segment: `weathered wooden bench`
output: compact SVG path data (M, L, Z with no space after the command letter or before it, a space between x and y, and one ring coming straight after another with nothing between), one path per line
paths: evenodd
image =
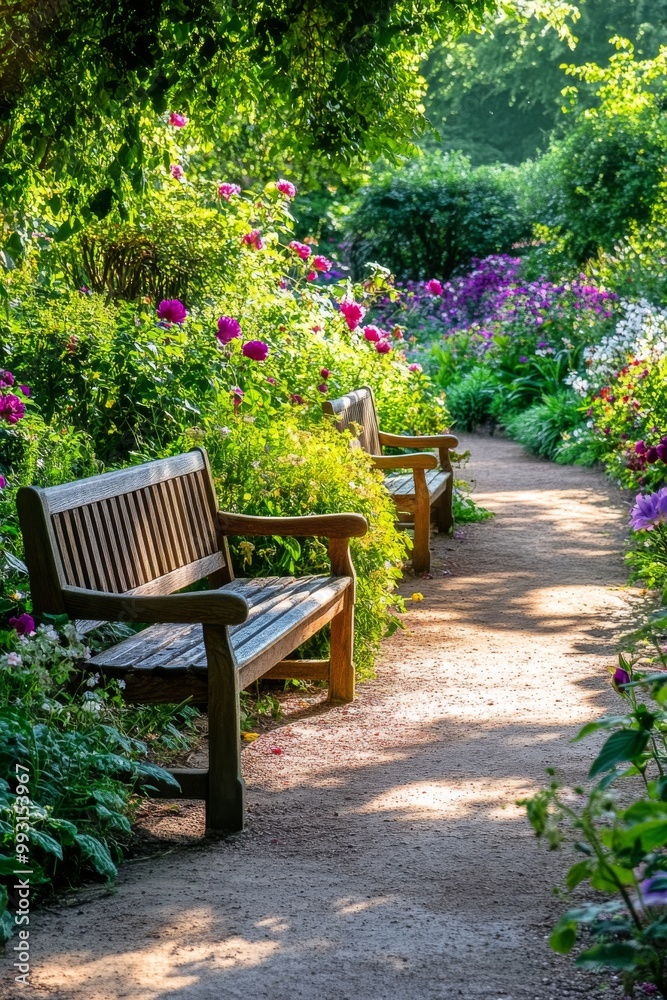
M255 517L219 511L205 450L196 451L47 489L24 487L18 493L18 507L36 615L65 613L88 629L101 622L139 622L150 626L91 658L87 669L125 681L124 696L133 703L177 703L187 698L208 709L209 770L174 769L183 797L205 798L208 830L239 830L244 823L244 786L240 765L239 691L260 677L328 679L330 701L351 701L354 696L353 640L355 576L349 552L349 538L366 534L365 518L352 513L292 518ZM328 537L332 574L291 578L234 579L226 537L236 535ZM316 661L288 660L288 655L329 621L331 625L331 659ZM206 578L210 589L176 593ZM175 797L174 791L163 787L163 797Z
M453 527L453 474L450 451L458 446L458 438L449 434L422 436L395 435L382 432L379 428L372 390L365 386L339 398L322 403L324 412L332 416L339 430L352 429L358 443L372 458L377 468L388 471L385 477L385 484L395 503L401 526L413 526L414 534L412 564L416 573L428 572L430 568L430 551L429 546L431 519L434 515L439 530L449 532ZM397 455L382 455L382 446L417 449L438 449L440 462L433 454L410 453ZM411 472L400 472L408 468Z

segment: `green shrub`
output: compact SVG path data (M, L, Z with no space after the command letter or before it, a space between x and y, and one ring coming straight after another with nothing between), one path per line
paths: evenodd
M355 276L362 277L368 260L378 260L401 279L446 278L471 259L509 250L513 245L529 236L530 228L520 208L514 168L471 167L469 161L460 155L430 157L410 163L400 171L380 174L361 194L357 205L345 222L351 262Z
M551 459L555 458L562 443L563 433L571 431L581 422L580 402L570 390L563 390L552 395L542 395L542 401L506 421L505 426L510 436L521 444L530 452L541 457Z
M498 379L490 368L478 365L456 382L450 383L447 398L447 406L452 418L453 428L469 431L489 421L493 415L493 403L499 389Z

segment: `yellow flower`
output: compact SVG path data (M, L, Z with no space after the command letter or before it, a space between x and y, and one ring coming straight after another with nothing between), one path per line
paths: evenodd
M243 732L241 735L243 740L246 742L253 742L258 739L260 734L252 732Z
M411 600L414 602L418 602L423 600L424 598L423 594L419 593L420 592L416 592L412 594Z

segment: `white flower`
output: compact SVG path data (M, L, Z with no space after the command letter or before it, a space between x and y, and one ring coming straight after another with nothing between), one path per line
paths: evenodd
M54 628L50 626L43 628L43 635L50 640L55 641L59 641L59 637L58 634Z
M7 654L6 661L8 666L20 666L22 663L22 657L18 654L14 652L9 652L11 653Z
M120 678L117 682L118 686L122 691L126 688L126 684L125 680L121 679Z
M91 651L89 647L84 647L82 655L82 658L85 660L90 659L91 655Z
M101 674L97 673L89 678L85 681L87 687L92 688L96 686L100 679L100 675Z
M102 711L103 706L100 702L92 701L85 701L81 707L83 711L90 712L98 712Z

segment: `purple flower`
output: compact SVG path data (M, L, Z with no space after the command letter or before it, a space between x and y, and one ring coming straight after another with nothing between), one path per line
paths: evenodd
M430 279L426 284L426 288L432 296L441 296L443 293L443 287L440 281L436 279Z
M635 445L634 449L637 455L644 455L646 452L646 446L644 440L638 440Z
M293 393L291 396L291 402L296 405L303 405L305 402L304 398L299 394Z
M235 386L231 388L230 393L231 394L234 407L236 409L240 406L245 394L243 390L239 386Z
M640 897L643 904L647 906L662 906L667 905L667 874L661 873L645 880L640 883Z
M7 483L6 478L2 475L0 473L0 490L4 489L5 488Z
M30 635L34 633L35 629L35 622L32 616L24 612L20 616L11 618L9 619L9 623L15 630L18 635Z
M172 300L163 300L158 304L157 313L158 318L164 322L182 324L186 319L188 314L182 302L177 299Z
M330 374L330 371L326 368L321 368L320 373L321 377L325 380L329 378Z
M181 180L185 177L184 169L178 164L172 164L170 167L170 171L171 175L174 179Z
M528 363L528 358L523 355L518 358L520 364L524 364Z
M328 392L328 386L326 382L324 382L317 387L319 392L325 394Z
M239 321L233 317L225 316L220 316L217 322L218 331L216 335L221 344L227 344L232 340L239 337L241 333L241 327Z
M25 405L18 396L11 393L0 397L0 420L4 420L8 423L12 425L16 424L25 415Z
M276 183L277 190L282 194L289 198L294 198L296 194L296 189L294 184L285 179L281 178Z
M19 388L21 392L26 398L30 397L31 393L31 392L30 388L26 385L20 385Z
M646 449L645 455L646 461L651 464L654 464L658 460L659 456L658 452L656 447L652 446Z
M255 361L264 361L268 355L269 351L269 347L265 342L257 340L252 340L245 343L242 348L243 355L248 358Z
M0 370L0 388L7 388L13 386L15 383L15 378L13 374L7 370L4 371Z
M650 531L667 519L667 486L649 495L637 494L635 505L631 512L630 525L633 531L646 530Z
M624 685L630 683L631 678L627 671L621 667L617 667L613 673L612 680L613 685L617 690Z
M168 124L177 128L181 128L187 126L189 119L181 113L171 112L168 119Z

